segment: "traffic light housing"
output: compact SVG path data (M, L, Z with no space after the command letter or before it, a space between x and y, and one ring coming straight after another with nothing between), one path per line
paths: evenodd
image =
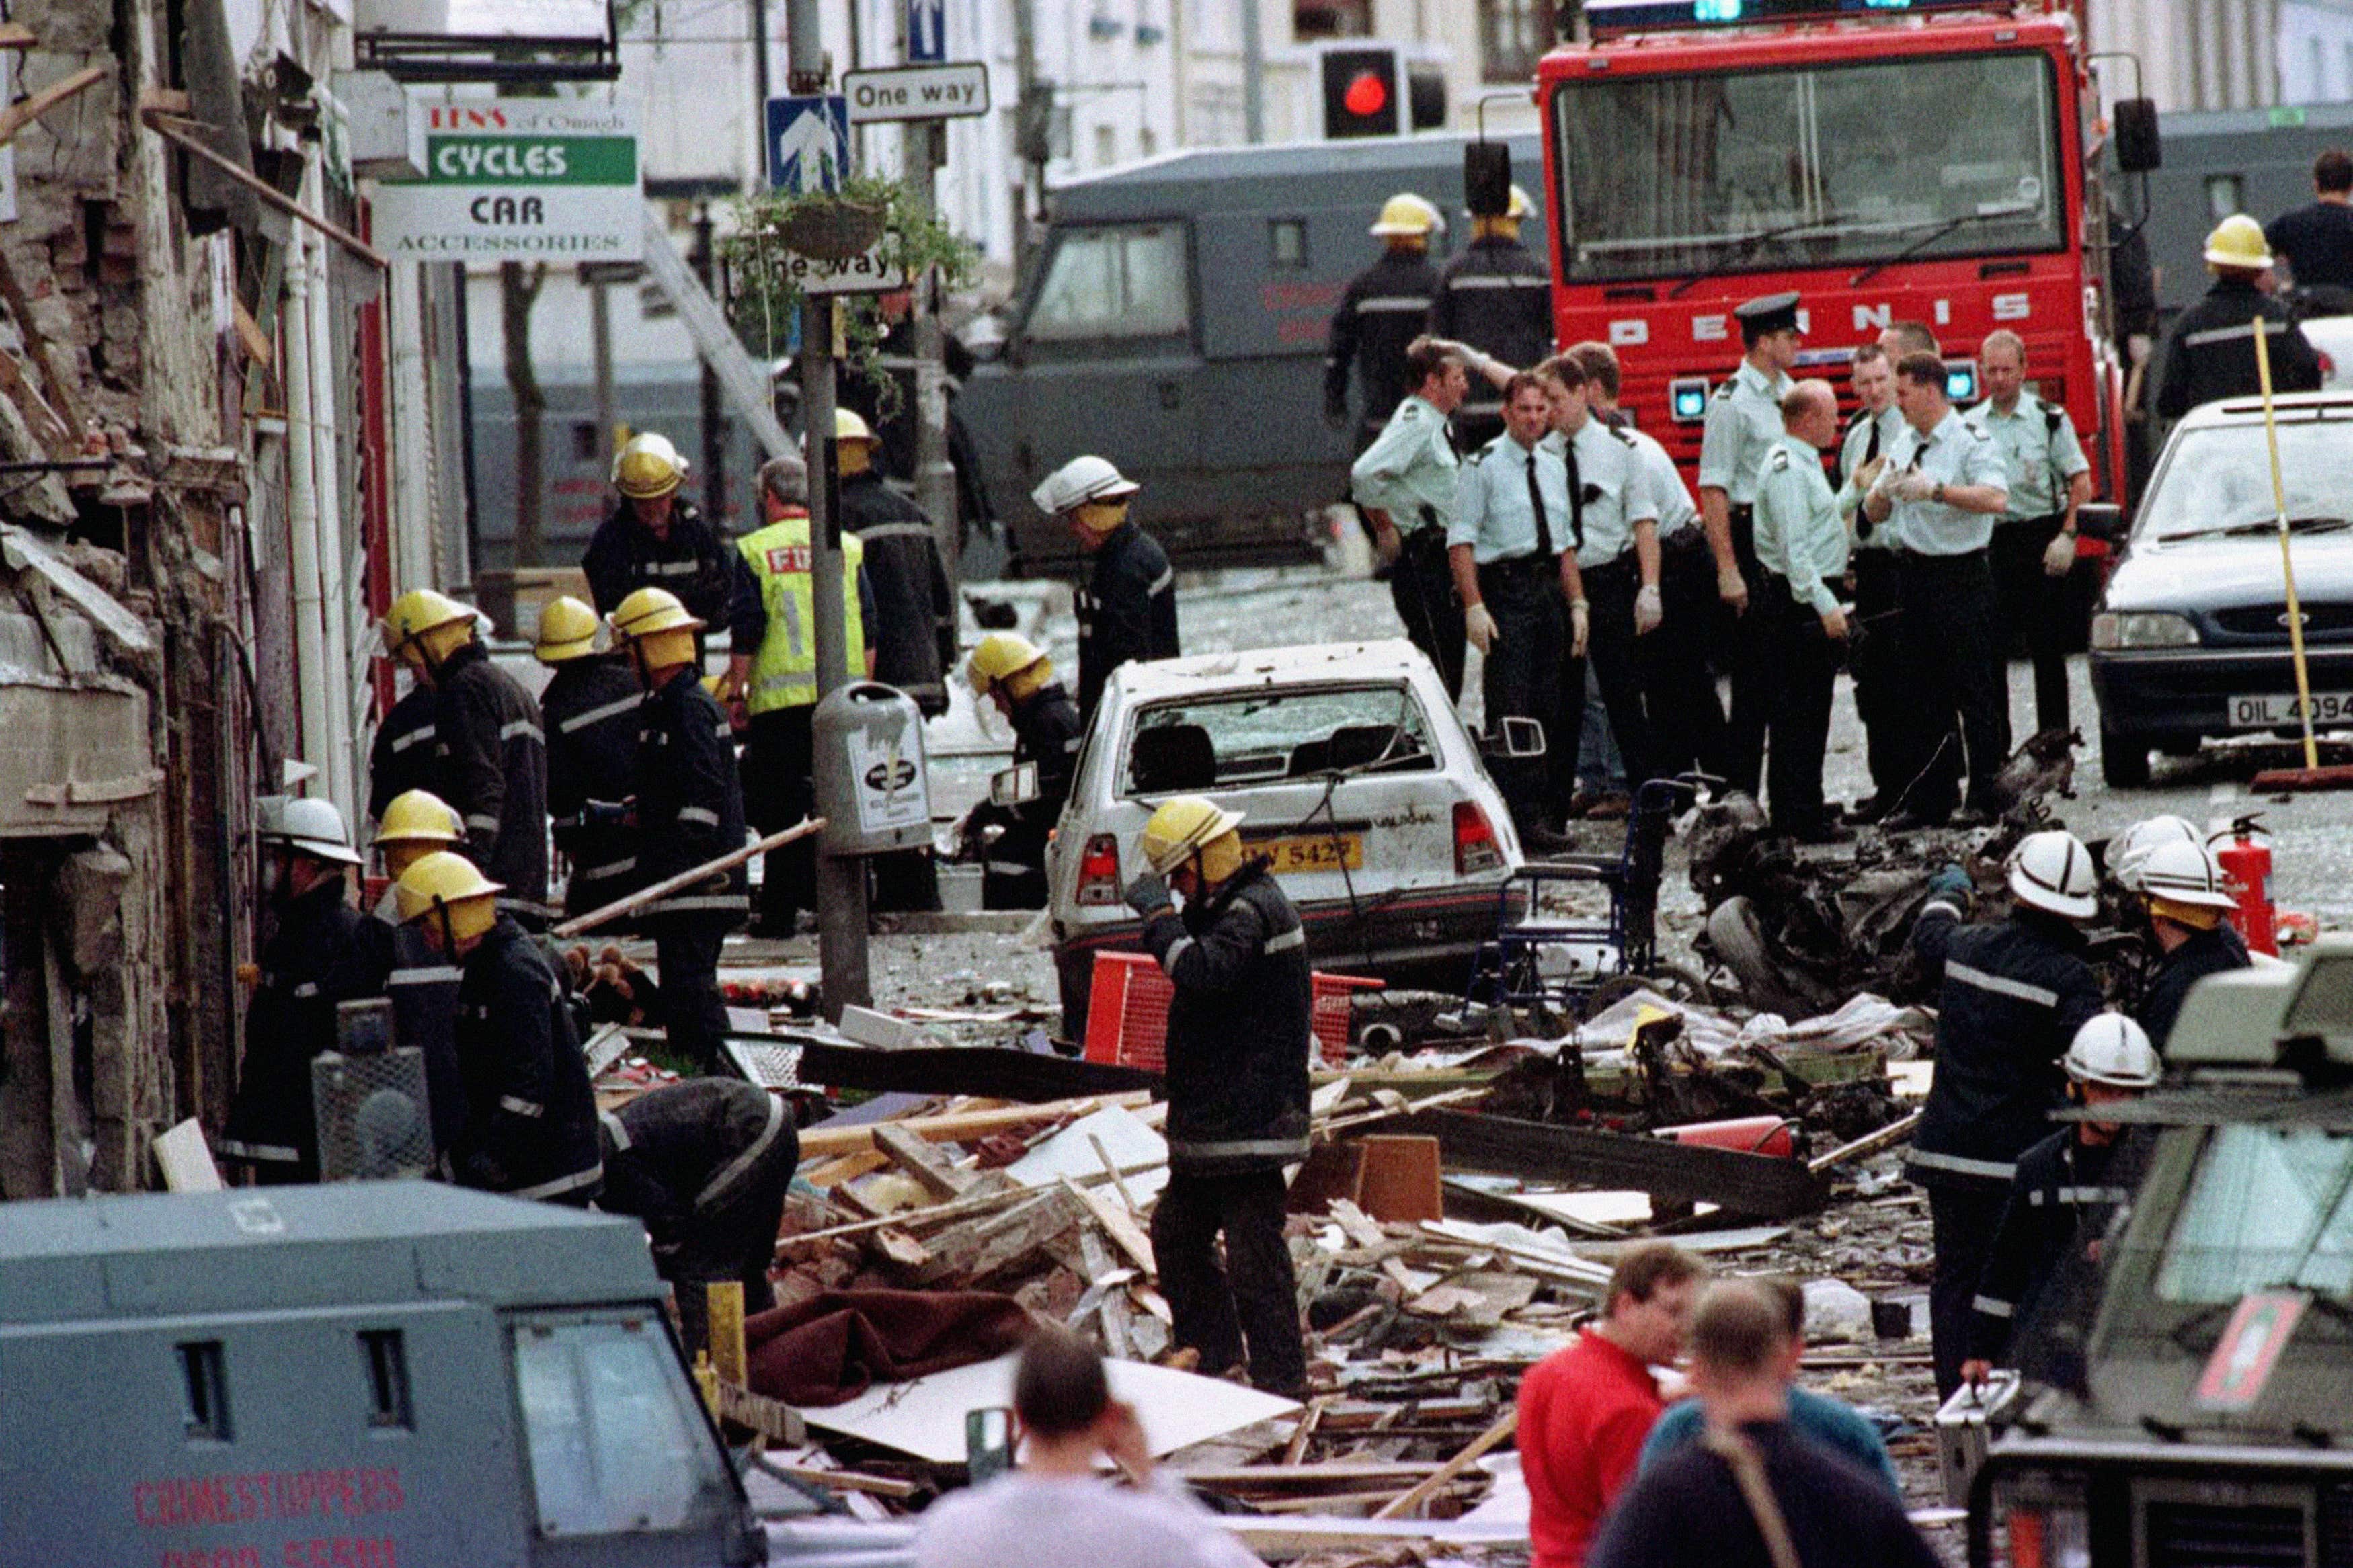
M1329 141L1397 136L1408 129L1419 131L1441 126L1445 120L1446 89L1442 72L1433 66L1408 65L1395 47L1375 44L1326 48L1321 58L1324 137Z

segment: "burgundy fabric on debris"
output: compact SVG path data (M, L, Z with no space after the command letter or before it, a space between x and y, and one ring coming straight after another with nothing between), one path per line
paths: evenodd
M745 1323L748 1384L754 1391L799 1407L824 1407L853 1400L876 1382L899 1382L994 1358L1017 1347L1032 1329L1029 1313L1012 1297L987 1292L939 1292L869 1289L830 1291L749 1318Z

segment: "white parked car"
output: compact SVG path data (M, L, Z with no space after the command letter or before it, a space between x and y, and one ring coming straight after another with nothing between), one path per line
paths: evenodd
M2323 374L2321 390L2353 390L2353 314L2309 318L2299 323L2306 337L2321 356Z
M1407 640L1284 647L1124 666L1113 674L1097 710L1047 861L1050 916L1067 1037L1082 1038L1095 953L1140 948L1138 924L1122 891L1142 867L1134 844L1155 805L1174 794L1201 794L1245 815L1240 831L1248 851L1264 856L1302 912L1315 968L1451 992L1463 988L1477 945L1493 935L1498 889L1523 858L1507 810L1430 662Z

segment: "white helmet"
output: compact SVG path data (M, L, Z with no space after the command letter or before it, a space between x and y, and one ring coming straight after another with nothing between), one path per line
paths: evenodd
M2229 880L2211 852L2203 845L2167 842L2155 846L2138 864L2137 891L2149 899L2161 899L2171 903L2229 910L2236 909L2236 901L2227 889Z
M1041 511L1050 514L1060 514L1088 501L1117 500L1135 493L1141 487L1124 478L1113 465L1099 456L1086 455L1072 459L1050 475L1032 491L1032 500Z
M2073 1081L2129 1089L2147 1089L2158 1084L2161 1072L2161 1062L2144 1028L2130 1016L2105 1011L2086 1021L2078 1030L2061 1064Z
M330 801L303 797L284 800L273 815L263 817L259 836L269 841L285 844L299 853L322 860L351 865L362 864L362 858L352 849L340 812Z
M2139 870L2151 852L2161 844L2180 844L2204 847L2204 837L2193 825L2179 816L2161 815L2133 824L2105 847L2105 868L2117 884L2129 891L2140 891Z
M2087 920L2097 912L2096 883L2092 855L2073 834L2063 830L2048 830L2026 836L2013 853L2009 863L2009 885L2016 899L2028 906L2071 920Z

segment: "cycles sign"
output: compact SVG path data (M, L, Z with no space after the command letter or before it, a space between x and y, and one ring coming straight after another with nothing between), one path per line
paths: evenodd
M641 258L643 231L637 106L540 100L499 100L467 103L420 103L412 110L425 119L426 178L380 188L375 210L376 242L394 256L417 260L630 261Z

